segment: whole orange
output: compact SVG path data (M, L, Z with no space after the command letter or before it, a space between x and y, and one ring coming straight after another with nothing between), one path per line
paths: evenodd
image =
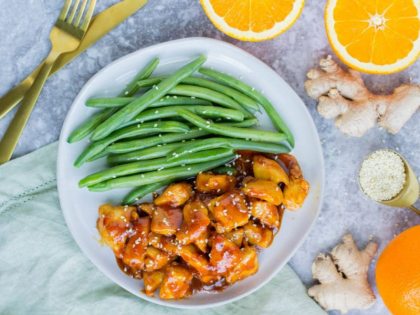
M415 226L403 232L392 240L381 254L378 260L376 270L376 281L379 292L385 304L393 315L409 315L420 314L420 226Z

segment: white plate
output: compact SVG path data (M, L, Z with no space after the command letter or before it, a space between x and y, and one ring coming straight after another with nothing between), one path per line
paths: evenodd
M119 285L139 297L154 303L177 308L202 308L218 306L237 300L257 290L269 281L288 261L299 248L307 236L321 209L324 186L324 164L322 151L316 127L305 105L293 90L268 66L248 53L232 45L217 40L202 38L188 38L160 44L137 51L114 62L103 69L90 79L77 96L67 116L60 137L58 156L58 189L62 210L69 229L75 240L83 251L98 268ZM101 160L83 165L80 169L73 168L73 164L77 157L88 145L87 139L74 144L68 144L66 140L72 131L97 111L84 105L89 98L116 96L135 75L152 59L158 57L161 61L154 75L160 75L172 72L202 54L207 55L208 59L204 65L238 77L261 92L272 102L293 132L296 140L296 147L292 152L297 158L302 168L304 176L311 186L310 192L302 209L297 212L286 211L280 231L271 247L259 254L259 272L219 294L200 294L186 299L175 301L165 301L158 298L150 298L139 291L144 288L142 280L135 280L125 275L118 267L111 249L106 246L101 247L97 240L99 236L95 226L98 215L98 206L107 203L118 204L131 189L123 189L102 193L94 193L78 188L78 181L84 177L105 167L105 161ZM257 116L263 129L275 130L265 113Z

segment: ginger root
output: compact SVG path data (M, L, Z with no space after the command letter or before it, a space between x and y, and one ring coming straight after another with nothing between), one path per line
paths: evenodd
M311 287L308 291L309 296L313 297L325 310L339 310L341 314L345 314L351 309L367 309L375 303L376 298L367 281L367 273L369 266L371 260L377 251L378 245L372 242L368 244L364 250L359 251L351 234L343 235L343 242L335 247L330 253L330 255L319 254L312 266L312 276L322 284Z
M335 124L343 134L355 137L360 137L364 135L368 129L373 127L378 119L378 125L386 129L393 134L398 133L403 126L420 106L420 85L410 84L403 85L395 89L393 95L377 95L370 93L364 84L362 77L358 71L351 69L346 72L342 69L333 61L330 55L326 59L321 59L320 66L323 71L312 69L307 73L308 80L305 83L306 93L313 99L319 100L318 111L323 118L330 119L339 116L335 121Z

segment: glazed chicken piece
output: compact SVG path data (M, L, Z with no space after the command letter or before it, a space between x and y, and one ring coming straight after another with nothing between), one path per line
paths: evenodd
M289 184L290 185L285 186L284 191L284 202L283 200L284 205L288 210L295 211L299 210L302 206L309 192L310 187L309 183L302 178L297 179L292 179Z
M123 262L127 265L132 269L136 271L144 269L144 261L146 257L146 251L148 244L148 237L150 229L150 221L151 221L149 217L142 217L132 222L132 230L133 232L130 236L125 248L123 255Z
M227 271L226 278L227 283L234 283L254 274L258 271L259 265L256 251L251 247L247 247L243 248L242 253L243 251L243 256L242 260L238 263L231 269Z
M168 186L161 196L157 197L154 201L155 205L160 206L180 207L189 200L193 196L193 192L191 184L184 182L173 184Z
M258 156L254 156L253 163L254 178L258 179L269 180L277 184L282 183L289 184L289 177L285 170L283 169L277 161L270 159L260 155L256 155Z
M197 191L201 193L215 193L222 194L226 192L235 188L236 184L236 177L227 175L217 175L206 173L202 173L197 175L196 182Z
M210 266L214 267L217 273L220 274L226 273L229 269L233 268L243 257L242 251L232 242L224 236L219 234L216 234L213 239L212 249L210 255Z
M151 230L156 233L166 235L174 235L180 227L182 223L183 219L182 210L177 208L172 208L168 207L158 206L154 212L152 219Z
M139 205L140 210L144 212L150 216L152 216L154 211L156 211L156 206L152 203L144 203Z
M263 227L261 224L254 221L249 221L244 227L245 232L245 236L250 244L256 245L265 248L269 247L271 245L273 238L273 234L272 230L266 227Z
M226 233L224 233L225 238L226 237L237 246L240 247L241 247L244 235L244 229L242 228L238 228Z
M278 154L277 156L279 160L283 163L288 170L290 179L294 179L303 178L301 169L297 160L293 155L287 154Z
M267 180L262 180L259 179L248 182L242 189L245 193L247 195L251 197L261 199L269 202L275 205L280 205L283 201L283 193L280 188L277 184L271 181Z
M149 297L154 297L154 291L155 291L160 287L164 277L165 272L161 270L158 270L154 271L144 271L143 275L145 290L146 295L151 296Z
M179 231L176 232L176 236L179 241L183 244L189 244L193 242L198 239L201 234L207 230L207 226L210 224L210 220L208 216L208 211L206 207L203 202L199 201L188 202L184 207L183 212L183 221Z
M180 249L180 254L181 258L191 266L196 269L199 273L203 275L207 275L210 271L210 269L209 262L207 258L195 245L191 244L188 245L184 246L183 245L181 251Z
M251 208L252 216L260 220L261 223L270 227L278 227L280 224L279 213L277 207L269 202L256 199L251 200Z
M190 288L193 277L193 275L191 271L185 267L180 265L171 265L166 269L164 277L161 285L159 297L162 299L178 299L186 297L192 294Z
M123 258L123 253L125 245L127 238L130 234L129 229L131 226L130 221L132 212L136 211L136 207L126 207L124 206L114 207L110 204L106 204L99 207L99 217L97 221L97 228L103 242L110 247L113 251L117 258Z
M166 236L152 232L151 232L148 239L149 245L150 245L158 249L162 249L163 250L171 255L178 255L179 251L181 248L181 246L179 246L175 236Z
M204 232L200 234L198 238L193 242L203 253L208 253L209 251L208 243L211 236L211 233L209 227L204 231Z
M160 269L171 261L177 257L173 256L172 256L168 253L152 246L147 248L146 253L147 257L145 259L145 266L147 271L152 271Z
M218 233L223 233L228 232L237 227L245 224L249 220L250 214L244 197L241 191L235 190L213 199L209 204L209 209L213 214L214 218L217 222L216 225L216 229Z

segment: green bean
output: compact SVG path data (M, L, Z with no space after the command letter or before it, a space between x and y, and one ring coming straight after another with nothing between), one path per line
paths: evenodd
M196 115L192 113L182 109L180 109L179 112L180 116L197 126L202 128L212 133L232 137L250 139L258 141L275 142L280 142L286 139L286 135L282 133L252 129L239 128L235 127L227 126L221 126L220 124L216 124L208 120L207 121Z
M288 142L293 149L295 145L295 141L293 135L288 127L271 103L260 93L253 88L246 84L228 75L209 69L203 68L199 70L200 73L226 84L240 91L246 95L253 99L261 105L265 110L278 131L286 134Z
M106 109L98 113L93 116L85 123L72 132L68 139L68 143L73 143L81 140L88 136L98 126L105 121L115 113L116 113L118 109L110 108L111 109ZM119 96L130 96L134 94L133 89L137 88L136 82L147 78L151 75L156 68L159 63L159 59L156 58L145 67L134 79L120 94Z
M254 116L237 102L231 98L221 93L214 91L210 89L191 85L187 85L179 84L171 89L167 94L174 94L188 96L197 97L216 103L220 105L231 109L235 109L242 112L246 118L253 118Z
M163 158L138 162L134 162L117 166L97 172L86 177L79 181L79 187L81 188L91 186L110 179L143 172L158 171L165 169L187 164L193 164L207 162L223 158L228 156L232 156L233 150L224 148L222 149L218 149L195 153L196 154L191 154L185 157L174 159L170 162Z
M117 129L126 122L131 120L150 105L162 98L164 96L184 78L195 72L206 60L206 56L201 56L192 62L179 69L155 87L155 88L148 91L136 100L127 105L113 115L97 127L92 136L92 140L101 140Z
M221 166L211 170L213 172L211 173L218 174L235 175L236 175L237 170L235 168L231 167L223 166Z
M256 111L261 112L257 102L251 98L240 92L234 89L216 82L201 78L191 76L184 79L182 81L183 84L198 86L210 89L214 91L219 92L226 95L230 97L236 101L243 106ZM168 76L159 76L159 77L147 79L138 82L138 85L142 87L150 87L157 84Z
M167 96L150 105L149 108L161 107L164 106L187 105L200 105L209 106L213 104L208 101L196 98L186 97L171 96ZM90 107L99 108L123 107L139 98L137 97L117 97L113 98L99 98L91 99L86 102L86 106Z
M106 147L103 151L98 154L97 154L86 161L87 162L92 162L107 156L111 153L107 150L107 149Z
M170 180L174 180L181 177L187 178L195 175L200 172L209 170L229 162L235 158L236 154L232 154L226 157L208 162L176 167L173 168L150 172L142 174L131 175L102 182L93 186L89 187L89 191L105 191L118 188L143 186L158 182Z
M108 147L108 151L111 153L121 154L122 153L126 153L158 145L177 142L179 141L193 139L205 136L211 134L211 133L205 130L199 130L199 128L193 128L189 132L178 134L163 135L140 139L136 139L117 143L113 144ZM222 123L219 125L227 125L239 127L249 127L255 125L258 121L255 119L248 120L244 120L243 122L229 123Z
M193 153L205 150L213 149L218 148L230 148L236 150L250 150L260 152L271 153L275 154L282 153L289 153L290 149L284 145L271 143L253 141L247 140L243 140L228 138L221 138L211 138L200 140L198 140L193 143L187 143L183 146L178 148L171 152L167 156L167 161L170 161L176 158L189 155Z
M123 127L136 124L139 122L143 122L160 119L171 118L178 116L178 109L184 109L200 116L215 118L223 118L228 120L239 121L244 121L244 114L240 111L214 106L195 106L187 105L189 106L164 107L147 110L143 112L138 115L132 120L122 125Z
M73 165L78 168L82 165L88 160L100 153L104 150L111 144L118 140L152 133L163 132L189 132L189 127L185 124L178 122L174 122L167 121L163 122L152 122L126 127L116 131L105 138L92 144L86 149L82 153L77 159Z
M197 140L193 140L186 143L186 140L182 140L182 142L172 143L164 146L160 145L127 153L122 154L118 154L108 155L107 160L108 164L114 165L119 164L127 163L135 161L148 160L157 158L164 157L171 152L176 149L189 143L196 141Z
M137 188L132 191L124 198L123 203L125 205L130 205L134 203L138 200L151 193L161 188L169 185L175 181L178 181L183 179L181 178L179 179L169 180L150 184L148 185L141 186Z

